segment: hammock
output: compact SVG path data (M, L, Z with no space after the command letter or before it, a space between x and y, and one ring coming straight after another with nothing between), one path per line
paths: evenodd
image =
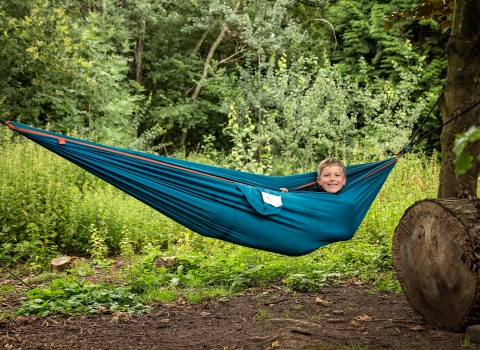
M51 151L72 162L162 213L173 220L202 235L249 247L291 256L297 256L307 254L327 244L352 238L397 160L392 158L383 161L351 166L347 166L347 183L339 194L305 191L307 187L316 185L316 172L287 176L268 176L248 173L107 146L31 127L14 122L2 122L10 128ZM279 191L282 186L290 190L286 193Z

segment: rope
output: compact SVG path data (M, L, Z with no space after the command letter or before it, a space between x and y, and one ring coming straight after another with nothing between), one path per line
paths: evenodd
M456 116L444 123L439 127L426 134L419 139L413 143L413 145L417 144L419 142L430 135L437 130L442 128L449 123L453 121L461 116L474 108L480 104L480 101L477 101L476 103L469 107L465 110Z
M420 130L424 125L426 121L438 103L439 101L443 96L445 92L445 90L444 89L433 105L429 111L429 112L425 118L423 120L421 124L417 129L415 133L411 139L410 142L412 142L415 138Z
M63 138L59 136L52 135L45 133L31 130L10 125L8 121L3 123L12 130L22 133L38 135L45 137L56 139L60 142L66 142L78 144L83 146L97 149L117 154L128 157L137 159L148 162L153 163L172 168L192 173L201 175L223 181L233 183L241 183L241 182L232 180L224 177L212 175L205 172L189 169L184 167L171 164L160 161L157 161L149 158L143 157L120 151L108 148L90 144L69 138Z
M424 119L419 127L410 141L396 156L397 159L403 155L407 152L412 149L412 147L435 132L441 129L446 125L452 122L458 118L471 110L480 104L480 100L475 103L456 116L443 123L442 125L432 130L415 141L414 140L419 131L423 126L431 113L445 92L444 90L437 99L427 115Z
M10 274L16 279L26 286L31 289L33 289L35 288L31 286L25 282L19 277L12 272L0 261L0 265Z

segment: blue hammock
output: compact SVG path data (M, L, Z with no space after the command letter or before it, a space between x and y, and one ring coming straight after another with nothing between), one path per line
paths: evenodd
M249 247L291 256L297 256L307 254L327 244L352 238L386 179L396 163L396 158L347 167L347 183L339 194L303 191L307 187L315 185L316 171L297 175L276 177L248 173L107 146L34 128L13 122L4 122L8 127L95 175L148 205L177 222L202 235ZM278 190L283 186L291 191L285 194Z

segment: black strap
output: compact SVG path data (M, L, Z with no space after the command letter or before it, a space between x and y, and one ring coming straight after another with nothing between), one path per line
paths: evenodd
M412 147L438 130L442 129L446 125L450 123L471 110L480 104L480 100L475 103L460 113L456 116L451 118L440 126L432 130L415 141L414 140L419 131L423 126L436 105L437 105L440 99L443 95L445 91L443 91L437 99L434 104L431 108L427 116L425 117L420 126L416 131L414 135L408 144L397 154L397 158L409 151Z
M414 142L413 141L422 127L423 127L426 121L438 103L439 101L443 96L445 92L445 90L443 90L431 108L429 112L425 118L423 120L421 124L417 129L415 133L412 137L410 141L410 142Z
M18 276L16 275L12 272L0 261L0 264L4 269L6 271L16 279L26 286L31 289L33 289L35 288L31 286L25 282Z
M461 116L474 108L478 105L480 104L480 101L478 101L472 105L462 112L441 125L441 126L431 131L420 138L411 145L413 145L417 144L419 142L430 135L437 130L442 128L449 123L453 121Z

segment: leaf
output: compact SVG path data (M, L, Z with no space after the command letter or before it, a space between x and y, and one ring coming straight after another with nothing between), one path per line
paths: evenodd
M455 173L457 177L467 172L472 166L473 156L469 154L467 150L469 145L472 143L480 140L480 129L475 126L471 126L466 132L461 134L457 134L454 144L453 152L455 153L456 157L453 163L455 167Z
M365 322L372 321L372 317L368 316L364 314L363 316L359 316L354 319L356 319L362 321L367 321Z
M385 22L384 24L384 28L387 30L389 30L393 27L393 23L391 22Z
M174 287L178 286L179 282L179 278L177 277L173 277L170 282L170 285Z
M329 302L320 298L321 297L317 297L315 300L315 302L321 304L326 307L329 305Z
M462 152L461 154L457 155L453 163L455 167L455 171L456 177L457 177L465 173L471 168L472 164L473 157L468 153L466 152Z
M452 28L453 24L453 21L451 20L446 20L441 22L441 28L442 32L445 32L447 29Z
M423 18L427 18L431 16L432 10L432 5L429 3L422 3L424 4L420 4L417 8L417 14L416 12L417 17Z
M434 9L440 9L442 8L444 4L444 0L438 0L434 1L432 0L431 2Z

